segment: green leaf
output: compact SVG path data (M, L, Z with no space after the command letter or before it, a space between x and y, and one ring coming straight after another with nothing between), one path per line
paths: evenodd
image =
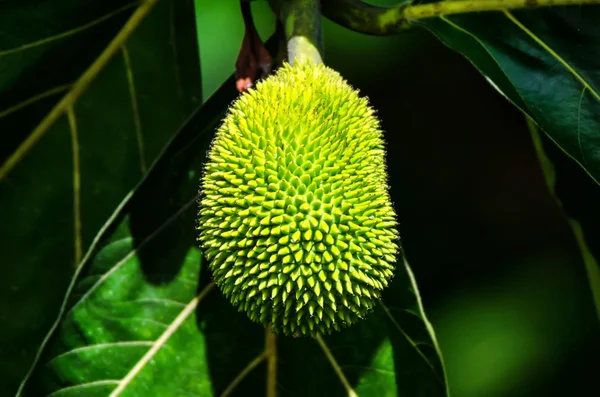
M146 172L201 97L198 57L192 0L128 2L113 0L90 2L70 0L34 3L11 0L0 2L0 218L5 226L0 233L1 290L0 318L5 325L0 332L0 354L12 360L1 363L0 389L8 393L15 389L30 363L37 347L54 319L62 297L75 268L97 233L115 208Z
M446 396L443 370L431 327L426 322L414 281L407 267L399 266L393 283L385 293L383 304L363 322L319 341L306 338L274 337L234 308L210 282L210 275L197 246L195 225L199 180L213 134L227 107L236 94L233 76L184 127L105 233L74 280L60 318L24 388L24 396L153 396L266 395L267 383L276 388L277 395Z
M318 346L313 340L281 338L280 345L281 377L278 381L283 389L295 395L347 396L356 394L362 396L448 396L445 384L443 365L433 330L426 317L419 301L416 283L407 262L399 261L394 280L384 294L381 304L369 317L344 331L323 338L323 346ZM308 382L305 368L311 368L313 375ZM331 354L331 359L325 360L322 353Z
M202 107L170 144L159 161L131 197L126 197L91 249L69 288L68 298L61 309L61 321L53 334L26 390L26 395L39 395L65 389L56 395L69 395L79 393L105 395L106 391L115 388L115 381L125 376L186 307L191 308L198 293L202 256L195 243L194 231L198 174L214 128L226 107L236 95L234 82L230 78L221 91ZM204 335L191 332L197 329L194 310L184 312L188 319L178 326L168 342L178 341L179 335L193 334L183 337L185 347L168 359L175 370L180 359L183 366L186 361L203 357ZM192 389L201 391L210 384L196 378L208 369L198 368L181 376L189 377ZM134 387L154 366L152 361L128 387ZM153 393L162 387L158 381L151 380ZM160 355L169 354L170 349L164 347L153 360L159 360ZM170 374L162 372L156 375L159 379ZM189 386L180 383L182 390ZM225 306L221 312L228 314ZM225 351L231 347L224 345Z
M543 137L533 132L534 141L550 190L565 212L581 250L597 310L600 318L600 269L598 260L600 253L596 243L600 233L595 226L600 220L595 204L600 198L600 116L600 31L596 28L600 10L599 6L575 6L541 9L533 11L483 13L475 15L468 14L423 20L423 24L450 47L464 54L488 79L504 95L523 112L545 133Z
M596 6L549 7L532 11L509 12L509 11L459 15L425 19L421 23L449 46L465 55L494 85L502 93L522 111L531 117L543 130L565 153L576 161L596 182L600 182L600 35L597 23L600 17L600 7Z
M600 210L597 205L600 200L600 186L593 181L547 138L541 134L535 124L528 119L530 131L543 174L550 192L561 208L570 225L580 250L590 284L590 288L597 315L600 321L600 226Z

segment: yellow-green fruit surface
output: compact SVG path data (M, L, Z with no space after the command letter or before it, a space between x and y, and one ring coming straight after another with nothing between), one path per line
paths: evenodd
M274 74L241 95L231 106L214 139L202 180L199 219L199 240L207 258L216 283L231 303L252 319L287 335L305 335L328 334L358 321L371 311L393 276L398 248L396 217L390 200L386 179L384 143L379 123L368 103L335 71L323 65L285 65Z

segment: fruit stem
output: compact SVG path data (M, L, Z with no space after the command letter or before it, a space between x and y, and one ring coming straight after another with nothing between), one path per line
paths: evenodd
M287 44L288 60L292 65L296 62L308 62L316 64L324 63L321 56L321 50L323 47L321 29L321 12L319 0L270 0L271 7L278 16L284 27Z
M266 345L265 352L267 359L267 390L266 397L276 397L277 391L277 353L276 336L273 332L270 325L265 329L266 339Z
M396 34L412 28L403 14L404 10L409 6L410 2L402 2L398 5L383 7L365 3L360 0L322 0L322 11L324 16L334 22L351 30L365 34L380 36Z

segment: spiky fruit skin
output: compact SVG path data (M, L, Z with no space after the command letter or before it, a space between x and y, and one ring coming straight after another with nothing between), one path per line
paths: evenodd
M286 65L274 74L243 94L233 103L215 137L202 180L199 219L199 240L207 258L215 281L227 298L254 321L270 325L274 331L290 335L328 334L356 322L370 311L393 276L398 246L396 218L387 189L384 144L378 121L368 103L335 71L323 65Z

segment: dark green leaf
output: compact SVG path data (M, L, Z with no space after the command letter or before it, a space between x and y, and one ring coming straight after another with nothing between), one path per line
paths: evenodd
M35 351L54 318L69 279L97 232L123 198L143 176L182 122L196 105L201 95L192 0L129 2L113 0L90 2L67 0L36 3L10 0L0 2L0 140L0 217L4 226L0 235L2 268L0 275L2 282L0 317L5 325L0 332L0 355L12 358L1 365L0 389L7 393L13 391L32 360ZM118 33L126 27L131 34Z
M230 78L221 90L187 123L186 127L171 143L164 154L132 197L124 200L124 208L113 215L114 221L102 235L99 244L94 247L74 280L62 310L63 318L40 361L25 395L40 395L62 389L58 395L75 395L80 392L86 395L104 395L115 387L115 383L131 371L136 363L198 293L202 254L196 247L194 231L198 174L214 128L226 107L235 96L235 85ZM129 386L128 391L135 389L138 382L149 376L152 380L139 386L152 387L153 394L169 384L159 380L174 375L168 373L152 374L153 363L169 362L174 371L179 371L177 362L190 371L178 374L192 382L172 387L200 393L210 385L210 379L201 375L209 369L186 365L189 360L202 359L205 347L204 334L195 332L197 326L204 327L193 320L194 313L188 313L189 317L169 339L168 344L175 343L176 349L163 348ZM228 311L226 306L215 314ZM222 344L225 351L232 347ZM207 303L214 299L209 294ZM210 280L203 275L201 281ZM164 354L170 356L161 361ZM207 311L206 316L215 316Z
M559 204L568 220L578 244L586 270L594 303L599 320L600 318L600 254L600 210L597 204L600 200L600 186L593 181L546 137L540 134L534 123L530 122L530 130L538 158L550 192Z
M449 46L462 53L511 101L521 110L530 116L558 146L578 163L599 183L600 179L600 34L597 23L600 17L600 6L574 6L548 8L531 11L478 13L426 19L421 22Z
M58 325L42 353L24 394L30 396L118 395L128 396L173 395L203 396L220 395L226 391L238 395L265 395L267 380L276 378L277 395L310 395L339 396L358 394L362 396L446 396L442 365L417 297L416 287L407 267L400 265L391 287L385 292L384 303L363 322L324 339L321 344L312 339L277 336L275 352L266 349L265 330L234 309L215 287L206 292L211 279L197 245L195 225L199 179L213 132L235 94L233 77L202 108L181 131L119 215L74 281ZM268 371L267 361L277 358L276 371Z

